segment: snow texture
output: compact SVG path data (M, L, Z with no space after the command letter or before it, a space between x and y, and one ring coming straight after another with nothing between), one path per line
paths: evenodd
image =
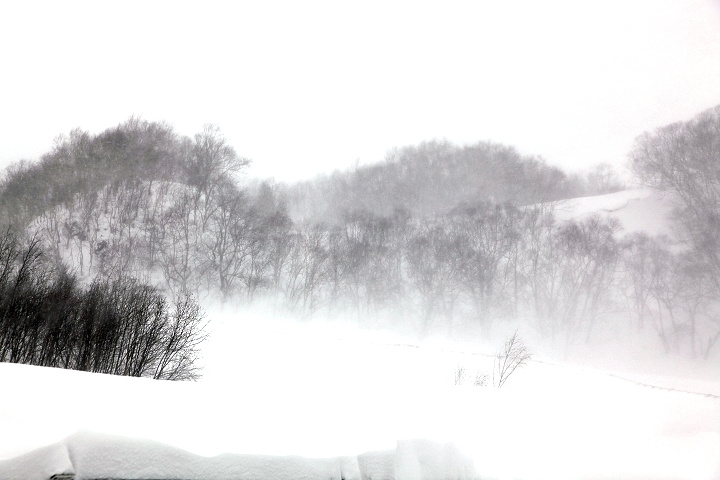
M304 348L327 360L329 351L345 351L347 360L335 356L335 362L350 370L349 359L369 359L368 351L379 358L365 364L367 379L356 377L357 389L325 377L326 389L320 388L320 381L309 379L303 392L298 384L282 384L264 393L260 383L220 387L212 382L176 383L0 363L0 383L8 394L0 399L0 479L47 479L53 474L74 472L79 478L177 478L198 479L281 478L409 479L470 478L521 479L634 478L712 480L720 478L720 398L705 393L718 390L718 382L697 380L698 393L652 387L590 369L533 362L501 389L452 386L453 365L460 360L470 367L479 357L430 348L351 344L323 347L306 339ZM397 363L407 368L407 378L394 390L391 380L398 378ZM313 363L290 351L300 370ZM448 375L445 386L429 367L434 365ZM413 387L407 379L422 379L430 385ZM384 384L383 391L369 388L374 384ZM413 364L428 375L410 371ZM275 379L278 372L265 370L266 375Z
M74 467L77 480L100 478L149 479L156 478L181 478L191 480L245 479L250 480L271 478L280 480L345 479L359 480L357 462L347 458L313 459L294 456L280 457L256 455L237 455L225 454L213 457L204 457L155 442L85 433L71 437L66 442Z
M450 478L459 480L477 478L471 462L450 444L441 444L429 441L399 441L396 451L371 452L355 457L343 457L316 459L293 456L278 457L274 456L226 454L212 457L203 457L166 445L146 440L117 437L87 432L81 432L50 446L42 448L17 458L0 462L0 478L7 480L45 480L57 474L71 474L75 480L119 478L130 480L180 478L188 480L262 480L270 478L277 480L369 480L416 480Z
M621 228L620 235L636 232L643 232L651 236L662 235L673 236L671 227L668 219L677 203L677 199L672 192L665 192L650 188L638 188L597 196L576 198L554 202L552 206L556 217L560 220L582 220L592 215L597 215L618 220Z
M0 461L0 478L4 480L47 480L53 475L69 473L74 473L74 469L68 454L67 446L63 443L57 443L30 452L9 460Z

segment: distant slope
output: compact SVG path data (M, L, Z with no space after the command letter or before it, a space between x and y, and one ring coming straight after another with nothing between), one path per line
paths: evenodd
M575 198L558 201L552 204L554 213L558 220L582 220L592 215L597 215L618 220L622 229L620 233L623 235L635 232L643 232L651 236L662 235L673 237L673 228L671 224L672 212L678 198L671 192L666 192L651 188L637 188L601 195Z
M419 217L442 215L463 204L473 205L482 202L502 203L507 202L523 205L621 189L621 184L612 172L601 166L584 178L567 174L558 168L548 165L541 157L520 155L513 147L486 142L461 147L445 141L432 141L391 151L384 162L359 167L353 171L341 172L287 187L290 215L295 219L336 223L352 212L362 211L381 216L390 216L398 209Z
M178 137L168 125L142 121L132 118L126 122L94 136L77 128L66 137L60 136L54 148L35 163L22 163L5 171L0 186L0 223L9 223L17 227L24 227L32 220L46 211L59 205L72 203L76 195L96 192L109 185L135 181L157 179L186 181L187 162L192 145L189 140Z
M76 194L71 202L67 202L47 210L33 220L26 229L30 236L39 235L45 249L56 263L62 263L82 279L92 279L99 275L108 276L122 272L142 277L147 275L158 277L158 268L163 256L171 252L171 242L177 239L167 238L163 228L171 223L173 213L193 196L191 188L181 183L165 181L157 181L107 186L89 194Z

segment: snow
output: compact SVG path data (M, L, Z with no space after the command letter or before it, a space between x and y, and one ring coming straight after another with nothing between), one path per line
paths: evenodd
M718 378L628 375L539 359L514 374L503 389L454 385L454 370L461 364L471 371L488 368L488 353L449 343L403 344L391 337L325 325L287 323L227 312L215 315L214 336L206 348L206 378L196 383L165 382L0 363L0 383L5 391L0 400L0 478L49 478L49 473L75 472L77 478L341 478L365 478L361 472L374 472L373 478L477 478L560 479L597 478L720 479L720 397L705 394L720 391ZM636 384L637 377L649 385L680 388L691 378L696 394Z
M666 235L672 237L672 232L667 218L672 212L677 200L671 192L665 192L650 188L637 188L603 195L577 198L559 201L553 204L553 210L558 220L581 220L595 214L605 217L615 218L619 221L622 235L634 232L644 232L651 236L658 235Z
M277 457L258 455L237 455L227 454L211 457L204 457L165 445L150 441L83 433L66 440L75 471L76 479L109 478L176 478L205 480L224 479L265 479L270 471L273 479L338 479L342 478L358 480L360 476L356 461L347 458L314 459L299 457Z
M74 479L120 478L131 479L174 478L206 480L223 479L265 479L270 473L274 479L333 479L360 480L360 471L356 458L344 457L324 459L314 459L299 457L275 457L271 456L226 454L212 457L203 457L160 443L147 440L113 436L89 432L79 432L59 442L7 462L0 462L0 473L3 479L46 479L53 474L62 473L74 474Z
M42 447L14 458L11 460L0 461L0 477L4 480L13 480L17 479L30 480L46 480L55 474L74 473L72 463L69 457L67 447L62 443L57 443L48 446Z
M255 478L415 479L468 478L541 480L546 479L661 479L720 480L720 369L714 364L693 363L676 357L658 356L645 344L599 345L583 350L568 349L558 354L529 332L520 332L534 356L529 365L515 372L502 389L472 386L474 375L491 373L493 358L507 331L483 342L468 337L465 342L431 339L418 344L394 334L360 330L340 321L293 321L257 308L247 311L229 307L208 311L212 336L203 349L204 379L194 383L158 381L0 363L0 480L47 479L53 474L74 473L76 478L166 478L206 479ZM562 220L600 214L618 218L624 233L640 230L650 233L669 233L663 215L672 208L672 199L658 191L643 189L556 203L555 212ZM455 386L455 371L462 366L471 380Z

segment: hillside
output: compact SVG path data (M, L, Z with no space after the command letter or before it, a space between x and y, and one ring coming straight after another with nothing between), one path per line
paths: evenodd
M25 234L42 242L44 259L86 283L128 275L148 282L172 300L188 294L195 298L247 305L269 303L282 314L349 316L369 328L400 329L421 337L440 333L455 336L479 330L485 336L520 321L565 351L575 344L616 340L626 335L654 336L666 352L710 359L715 353L719 329L712 312L717 303L709 292L696 292L684 281L694 274L671 243L675 228L666 217L672 209L672 194L646 189L566 199L575 181L535 158L522 158L512 148L487 144L460 148L447 143L430 143L397 151L386 164L363 168L313 184L312 194L293 198L305 187L289 188L265 182L238 184L236 174L246 161L237 155L216 130L208 129L193 140L178 138L152 124L131 122L95 137L75 134L35 167L11 172L4 183L3 198L23 199L12 195L20 181L52 182L48 172L58 169L60 190L47 187L51 194L36 201L15 218L25 218ZM302 209L304 199L321 199L334 213L318 208L310 219L293 218L292 209ZM157 131L170 147L152 159L132 160L140 145L156 152ZM601 169L594 189L618 187ZM147 161L155 164L145 179L139 175ZM83 162L91 167L82 174L72 173ZM684 290L669 303L666 296L680 288ZM108 157L121 163L107 172ZM387 203L390 192L399 203Z
M177 182L193 187L203 194L220 187L222 183L240 171L249 163L248 159L238 156L216 127L208 125L192 139L175 133L170 125L131 118L125 122L94 135L76 128L68 135L58 137L54 147L37 162L20 162L5 171L0 184L0 210L2 226L12 225L16 228L23 228L35 218L60 205L71 205L78 196L93 196L105 188L132 185L142 181L164 181Z
M674 236L672 220L674 208L678 207L678 199L672 192L649 188L637 188L607 194L566 199L550 203L554 214L558 220L566 221L573 220L583 220L595 215L605 218L618 220L619 226L619 233L623 236L634 233L642 233L652 236L664 235L669 236Z
M286 191L291 217L297 220L317 222L341 223L345 217L356 212L368 212L376 216L387 217L398 211L408 212L411 216L425 218L445 214L460 205L488 202L521 205L621 190L623 186L616 173L607 166L600 165L583 175L569 175L558 168L548 165L541 157L521 155L510 146L485 142L460 147L446 141L433 141L391 150L383 162L360 166L351 171L337 172L329 176L288 186Z

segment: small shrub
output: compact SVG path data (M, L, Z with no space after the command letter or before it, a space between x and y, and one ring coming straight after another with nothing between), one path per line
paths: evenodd
M516 330L515 332L505 343L504 349L496 355L493 372L493 383L498 388L502 387L515 370L524 366L531 359L531 355L523 343Z
M458 366L455 370L455 374L454 383L457 387L466 384L470 380L472 380L472 385L475 387L487 387L489 378L489 373L478 370L475 373L474 377L470 377L468 370L462 366Z
M458 366L455 371L455 385L458 386L463 384L465 380L466 373L464 367L460 366Z
M477 387L485 387L488 385L489 375L490 374L486 373L478 371L476 373L473 385Z

